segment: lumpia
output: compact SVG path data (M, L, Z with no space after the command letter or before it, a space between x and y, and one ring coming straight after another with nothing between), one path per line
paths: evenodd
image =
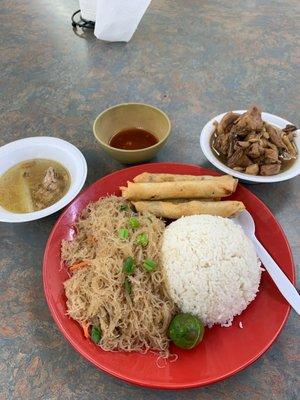
M164 182L185 181L197 181L201 180L214 179L212 180L223 178L223 176L219 177L212 176L208 175L185 175L173 174L155 173L151 173L145 172L143 173L138 175L132 180L136 183L143 183L152 182L157 183Z
M170 219L177 219L183 216L206 214L224 217L229 217L242 211L245 207L243 203L239 201L232 201L206 202L194 200L186 202L178 203L167 201L144 201L132 202L138 212L148 212L154 214L155 216Z
M221 180L213 180L187 181L164 182L158 183L136 183L128 182L128 187L120 187L123 197L128 200L155 200L181 198L210 198L225 197L231 195L236 189L237 183L238 181L230 176L226 176Z

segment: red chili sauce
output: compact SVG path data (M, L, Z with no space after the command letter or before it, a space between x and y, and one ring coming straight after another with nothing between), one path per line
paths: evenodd
M113 135L108 144L112 147L127 150L134 150L146 148L152 146L157 143L158 143L158 139L151 133L141 128L132 127L134 128L128 128L121 131Z

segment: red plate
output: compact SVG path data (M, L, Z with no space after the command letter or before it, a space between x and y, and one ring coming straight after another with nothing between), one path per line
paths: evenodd
M105 352L83 337L82 330L76 322L66 316L66 300L62 283L68 278L66 271L60 268L60 245L62 239L71 239L74 233L72 227L82 209L89 203L109 194L121 194L118 187L142 172L171 173L200 175L205 174L218 175L216 172L193 165L169 163L159 163L135 166L115 172L97 181L78 196L59 218L49 237L44 255L43 276L45 294L52 315L61 332L80 354L100 369L128 382L152 388L169 389L178 389L204 386L226 378L245 368L261 356L275 340L286 322L290 308L277 289L267 272L263 272L258 296L243 313L234 319L233 325L229 328L214 327L206 330L203 342L193 350L185 351L174 347L170 350L178 354L178 360L162 368L158 368L156 362L157 356L153 354L142 355L137 353ZM257 236L293 283L295 278L292 255L287 240L280 226L268 208L255 196L240 184L232 198L243 201L255 220ZM240 321L243 325L243 330L239 326Z

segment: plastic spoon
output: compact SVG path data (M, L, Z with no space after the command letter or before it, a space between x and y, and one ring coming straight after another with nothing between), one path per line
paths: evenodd
M296 289L278 265L263 246L258 240L255 235L255 224L253 219L251 215L248 211L244 210L238 215L233 218L233 221L242 227L247 236L251 239L256 249L257 254L260 259L281 293L298 314L300 314L300 296Z

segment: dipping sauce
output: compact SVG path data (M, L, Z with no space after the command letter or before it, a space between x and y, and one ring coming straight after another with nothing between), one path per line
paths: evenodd
M8 170L0 177L0 206L12 212L19 213L26 213L41 210L55 203L63 197L69 189L71 180L69 173L65 167L56 161L45 159L34 159L21 162Z
M134 128L128 128L121 131L112 136L109 142L110 146L115 148L127 150L134 150L146 148L152 146L157 143L158 143L158 139L150 132L140 128L132 127Z

